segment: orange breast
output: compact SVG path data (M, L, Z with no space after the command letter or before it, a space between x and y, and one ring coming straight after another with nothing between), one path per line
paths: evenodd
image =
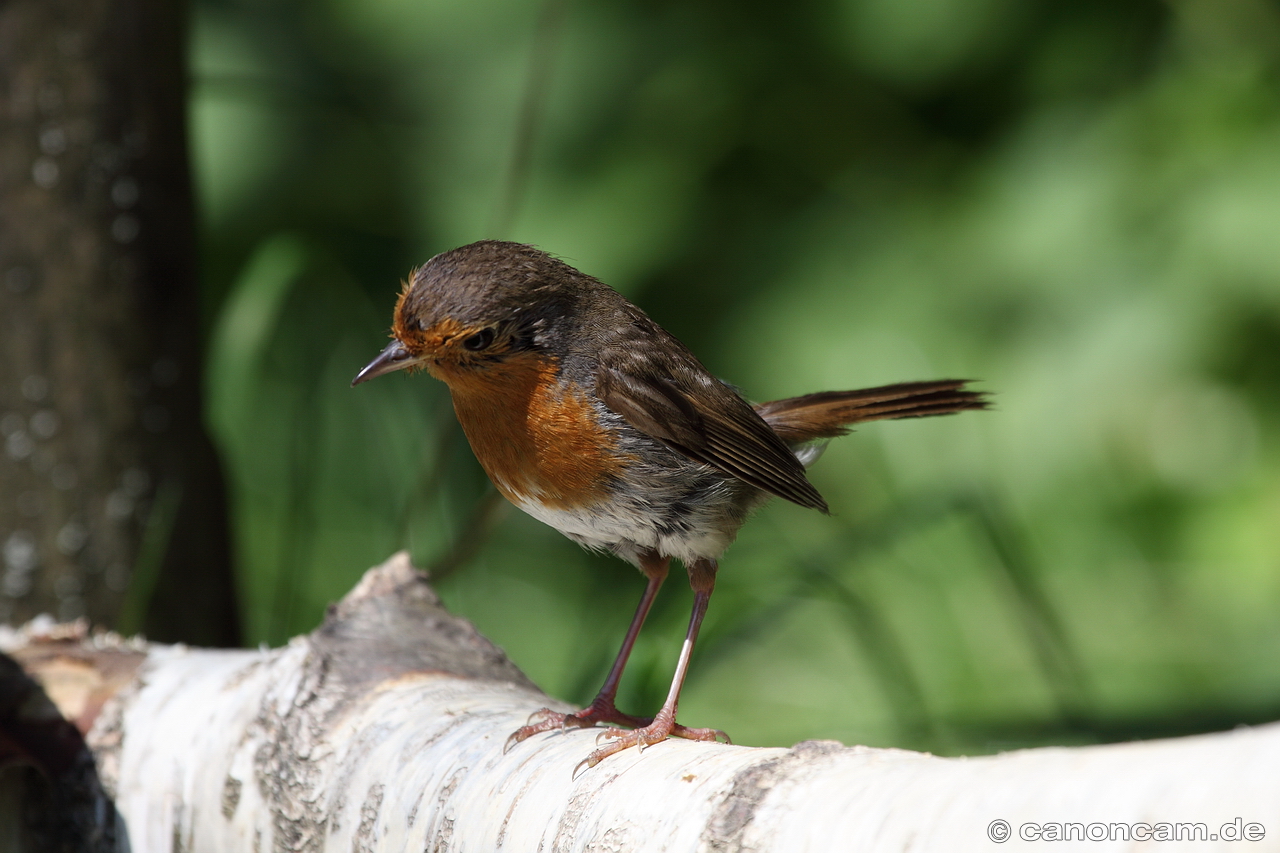
M607 496L608 479L624 470L629 458L616 454L617 436L599 425L594 408L582 392L572 386L563 387L556 376L556 364L531 354L520 354L489 368L432 371L448 384L458 418L477 457L499 491L510 500L534 499L551 509L567 509L596 502Z

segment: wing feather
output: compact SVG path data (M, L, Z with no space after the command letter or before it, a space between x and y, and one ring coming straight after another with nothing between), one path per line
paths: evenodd
M599 398L632 426L690 458L712 466L751 485L804 506L827 511L826 502L807 479L803 467L789 447L738 393L712 376L690 351L650 321L639 329L648 337L656 335L666 338L661 347L648 340L641 346L607 346L598 355L596 379Z

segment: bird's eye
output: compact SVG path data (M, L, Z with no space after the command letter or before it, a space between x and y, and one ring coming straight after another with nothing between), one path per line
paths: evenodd
M494 329L486 328L470 336L463 340L463 347L470 351L479 351L487 348L493 341L495 337Z

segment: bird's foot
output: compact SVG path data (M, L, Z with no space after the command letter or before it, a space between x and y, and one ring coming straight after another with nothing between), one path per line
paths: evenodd
M631 730L625 730L611 727L603 730L597 738L597 744L602 740L609 741L591 753L578 767L593 767L607 757L634 746L641 751L670 737L676 737L698 741L732 743L726 732L709 728L690 728L674 722L674 714L667 714L665 707L651 723Z
M584 728L591 727L599 723L604 723L632 727L642 727L651 724L653 718L642 718L626 714L617 710L611 697L603 698L598 696L589 706L573 714L567 714L543 708L531 715L526 725L511 734L504 747L504 753L516 744L536 734L573 727Z

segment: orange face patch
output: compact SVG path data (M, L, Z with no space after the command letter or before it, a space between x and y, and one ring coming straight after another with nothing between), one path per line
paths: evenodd
M431 355L446 358L451 351L453 344L478 330L466 327L453 318L446 318L426 329L421 329L407 322L401 312L397 309L392 331L395 338L401 342L410 353L416 357Z
M616 455L617 438L598 424L596 413L585 395L572 386L564 387L557 378L555 362L535 354L519 354L487 367L461 368L438 365L431 371L449 385L456 414L479 461L502 494L514 503L531 497L551 509L567 509L597 502L607 496L608 480L621 474L629 457Z

